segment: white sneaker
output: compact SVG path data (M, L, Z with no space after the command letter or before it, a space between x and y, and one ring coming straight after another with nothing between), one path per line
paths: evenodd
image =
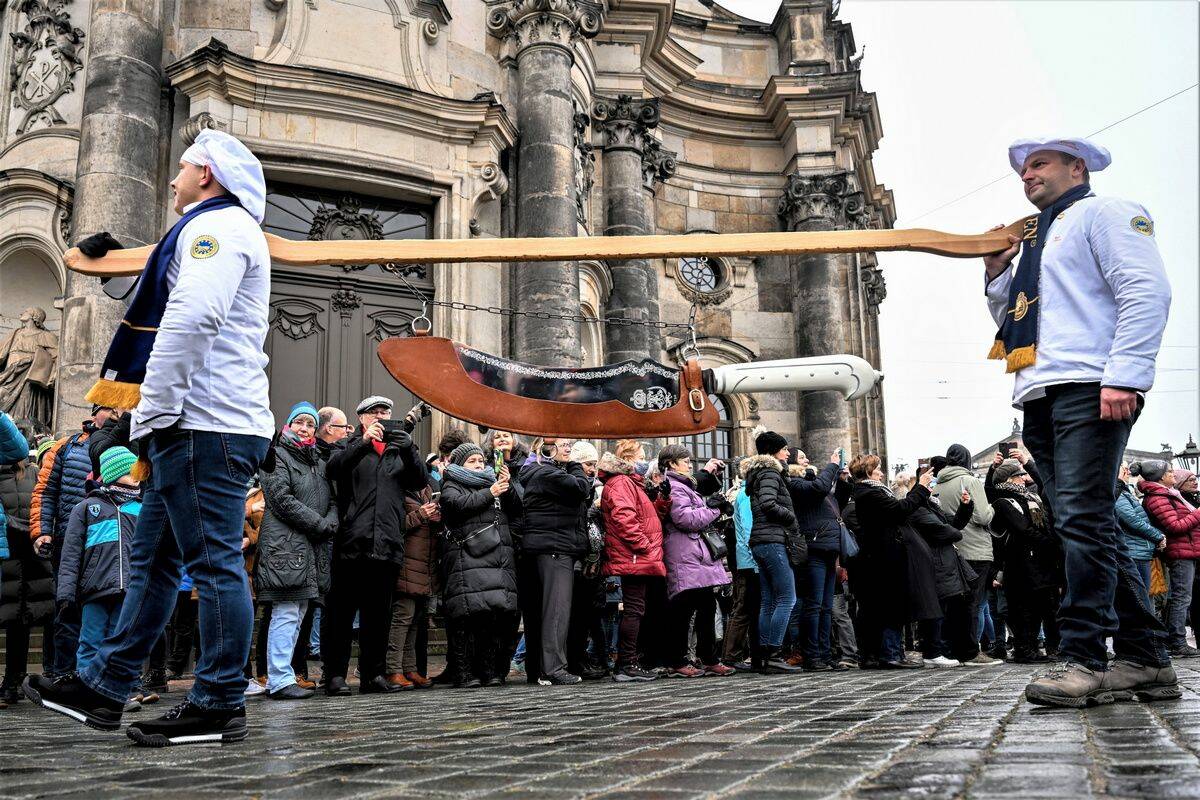
M962 662L943 656L938 656L932 659L926 659L926 663L935 667L942 668L962 667Z
M247 687L244 692L245 697L251 697L263 695L267 693L267 688L253 679L249 679Z
M963 666L972 667L992 667L999 666L1005 662L992 658L981 651L977 656L969 660L962 662Z

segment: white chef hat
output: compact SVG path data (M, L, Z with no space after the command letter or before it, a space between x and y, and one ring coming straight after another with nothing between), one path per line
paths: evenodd
M1045 138L1021 139L1014 142L1008 148L1010 164L1015 171L1020 174L1025 161L1031 153L1041 150L1050 150L1065 153L1083 159L1089 172L1098 172L1110 165L1112 160L1110 152L1104 147L1083 138Z
M205 129L200 131L195 141L182 155L181 160L194 165L209 167L218 183L237 198L245 209L261 224L264 218L266 186L261 164L245 145L232 135L217 130Z

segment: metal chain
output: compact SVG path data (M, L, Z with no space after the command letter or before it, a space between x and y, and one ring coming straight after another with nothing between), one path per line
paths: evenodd
M393 262L380 264L381 268L399 278L405 285L424 305L420 316L425 319L428 306L438 306L455 310L474 312L483 312L504 317L527 317L546 320L553 319L585 323L590 322L602 322L616 326L643 326L661 330L686 330L690 332L693 346L695 342L695 320L697 308L693 304L688 324L679 323L637 320L618 317L590 317L579 314L567 314L544 311L524 311L503 307L478 305L461 301L443 301L433 299L409 282Z

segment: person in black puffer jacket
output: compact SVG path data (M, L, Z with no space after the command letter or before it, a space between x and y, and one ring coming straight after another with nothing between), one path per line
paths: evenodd
M318 412L310 403L298 403L289 414L287 426L280 432L273 471L259 471L265 506L259 534L255 579L256 598L272 605L267 639L268 667L267 689L273 699L302 699L313 696L312 690L298 687L292 661L301 625L310 604L319 602L329 590L329 556L325 544L337 530L337 510L316 439Z
M453 649L454 686L469 688L500 685L504 676L497 674L497 665L508 663L507 636L518 607L514 549L511 520L521 517L520 489L510 483L510 471L503 464L499 473L485 464L483 449L473 443L464 443L453 450L444 471L440 503L444 533L441 568L445 614L454 621L448 645Z
M1060 640L1057 618L1064 579L1063 554L1059 538L1053 533L1047 507L1040 494L1041 477L1031 460L1022 465L1017 459L1007 459L989 470L988 479L995 495L992 527L997 533L1007 534L1001 578L1008 602L1008 622L1014 633L1014 661L1018 663L1038 663L1053 660ZM1047 655L1040 654L1037 642L1039 630L1044 632Z
M360 614L359 645L360 693L398 691L384 679L386 649L390 627L391 603L397 572L403 559L405 510L404 493L427 485L427 474L410 434L397 427L385 434L382 421L390 419L392 403L387 397L371 396L360 403L357 409L360 425L344 449L331 455L325 472L335 485L340 524L334 539L330 589L322 615L321 639L328 695L349 694L345 680L349 664L352 626L356 611Z
M764 673L793 672L799 669L778 656L796 598L795 584L792 566L796 561L797 545L804 543L799 534L790 495L783 476L783 461L787 456L787 441L778 434L768 431L756 437L757 455L742 460L738 467L744 479L751 507L752 525L749 541L752 554L759 569L761 597L759 617L759 656Z
M962 530L970 520L974 509L973 500L964 490L958 510L950 520L932 496L908 518L909 524L928 546L934 578L933 585L941 611L941 617L919 620L922 656L933 666L957 666L961 663L975 665L979 650L978 642L974 640L970 615L970 590L977 576L954 546L962 539ZM894 493L899 500L905 497L915 481L911 478L906 486L895 488Z
M522 593L527 651L526 670L529 681L535 678L543 685L573 684L581 679L567 670L566 648L575 575L588 551L587 531L581 523L581 508L593 491L592 480L586 476L581 463L570 461L570 440L545 439L521 470L520 479L524 491L523 504L522 568L526 572Z
M841 468L839 452L832 453L827 464L818 472L808 470L808 459L802 451L797 451L795 458L803 476L789 476L787 483L799 530L807 544L807 558L805 564L794 568L798 597L797 610L793 612L793 619L798 618L798 640L805 671L820 671L834 668L830 640L837 559L841 548L841 515L833 491Z

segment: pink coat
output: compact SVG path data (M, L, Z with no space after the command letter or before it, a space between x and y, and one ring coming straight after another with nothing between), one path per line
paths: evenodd
M664 552L667 570L668 598L688 589L717 586L731 583L722 560L713 560L699 533L718 519L721 511L706 506L703 498L695 489L692 481L684 476L668 471L665 478L671 482L670 493L670 511L664 525Z

